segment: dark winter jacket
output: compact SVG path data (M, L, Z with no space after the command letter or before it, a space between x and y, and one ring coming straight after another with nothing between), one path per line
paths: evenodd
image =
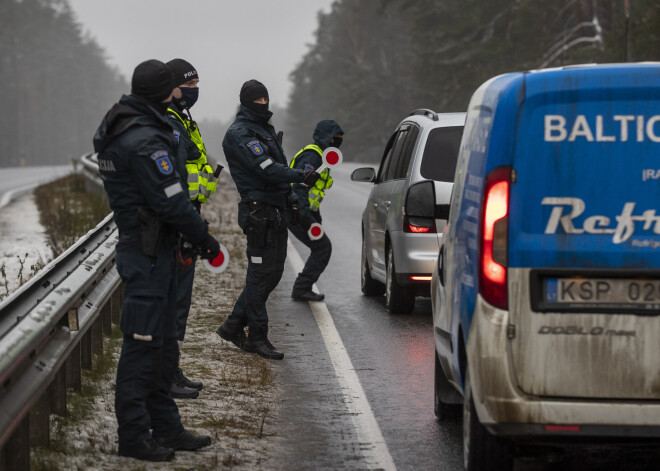
M139 97L124 95L105 116L94 137L94 147L98 155L99 168L118 229L121 233L138 228L137 210L141 207L149 208L162 222L167 223L194 241L202 240L207 232L207 225L198 215L190 201L174 164L183 157L177 154L179 147L167 118Z
M303 170L296 170L288 167L286 158L274 128L261 116L249 109L241 105L234 122L227 131L223 140L222 145L230 171L241 197L241 202L261 201L283 208L286 203L286 198L290 191L290 183L303 181Z

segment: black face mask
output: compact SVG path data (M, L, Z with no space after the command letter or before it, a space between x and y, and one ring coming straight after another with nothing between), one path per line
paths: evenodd
M179 87L182 94L182 98L172 98L177 107L181 109L190 109L195 104L198 99L199 95L199 87Z
M339 148L341 145L343 141L343 138L341 137L333 137L330 143L331 145L337 148Z
M264 116L268 114L269 110L269 103L263 104L261 104L253 102L246 102L242 104L244 105L244 106L260 115Z

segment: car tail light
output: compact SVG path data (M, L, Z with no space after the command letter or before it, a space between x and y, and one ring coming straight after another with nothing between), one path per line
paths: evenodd
M483 298L492 305L504 309L508 308L507 277L508 219L509 209L509 196L511 167L498 167L490 172L486 177L483 196L480 231L480 241L479 274L480 292Z
M413 217L409 217L406 215L403 222L403 232L410 233L436 233L435 220L431 218Z

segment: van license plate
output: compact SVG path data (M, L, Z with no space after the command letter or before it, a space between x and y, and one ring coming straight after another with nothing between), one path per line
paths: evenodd
M660 280L648 280L617 278L613 279L601 278L547 278L545 282L545 301L550 304L569 305L579 304L594 307L633 307L647 309L660 309Z

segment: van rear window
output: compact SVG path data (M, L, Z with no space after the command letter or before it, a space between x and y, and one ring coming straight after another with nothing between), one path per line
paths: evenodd
M453 182L461 139L463 131L463 126L437 128L430 131L425 147L420 170L422 177L426 179L447 182Z

